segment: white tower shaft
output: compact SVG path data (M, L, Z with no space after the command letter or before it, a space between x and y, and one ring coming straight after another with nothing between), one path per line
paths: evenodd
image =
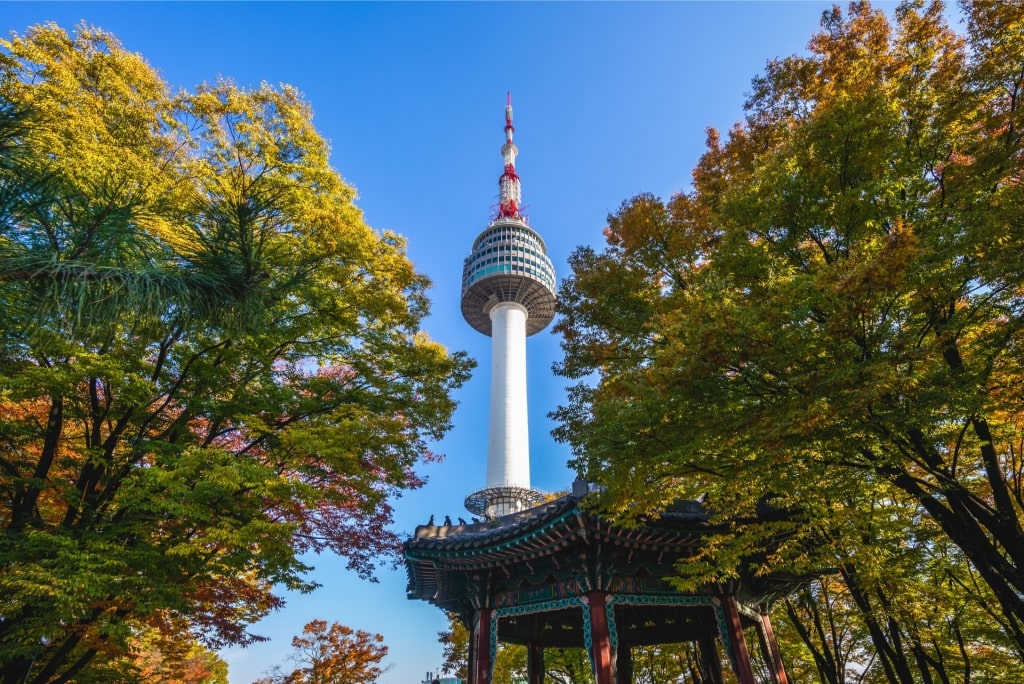
M493 307L490 312L492 327L492 348L490 414L486 485L490 487L512 486L530 488L526 366L526 324L528 313L526 308L514 302L503 302Z

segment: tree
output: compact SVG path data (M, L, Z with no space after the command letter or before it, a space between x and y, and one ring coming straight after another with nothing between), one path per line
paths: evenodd
M292 658L299 667L289 674L285 675L279 671L253 684L369 684L377 681L384 671L379 665L388 652L380 634L373 634L360 630L355 632L350 628L335 622L328 626L324 620L313 620L304 626L303 635L294 637L292 642L295 652Z
M124 681L142 682L146 684L228 684L228 664L216 654L195 641L187 631L169 635L153 629L141 632L130 640L130 677ZM100 681L113 681L109 677Z
M788 669L797 681L800 671L817 673L820 681L832 684L859 682L911 683L928 681L1015 680L1024 677L1024 663L1004 625L991 592L980 580L959 550L919 508L891 501L879 503L873 516L864 515L864 540L836 539L830 553L838 570L802 588L793 596L784 598L774 624Z
M438 642L442 644L442 650L443 662L441 668L441 672L464 679L468 678L469 631L456 614L447 614L448 622L448 627L438 633Z
M413 269L400 236L368 228L353 203L354 192L330 166L328 144L316 133L308 104L291 87L245 89L223 82L173 94L140 56L127 52L108 33L82 25L73 36L50 24L0 43L0 522L0 682L37 683L76 680L123 657L139 626L168 632L181 626L209 647L258 641L245 627L282 603L273 587L311 591L300 556L309 551L339 553L360 575L371 577L377 557L397 551L399 539L389 528L392 497L421 484L415 465L435 457L425 443L447 431L454 404L449 393L464 381L472 365L462 353L451 354L420 331L429 281Z
M456 614L448 614L449 627L438 633L438 641L442 644L444 661L441 668L442 672L464 679L468 677L469 630ZM512 684L523 679L526 673L526 649L522 646L499 642L492 670L492 681L496 684Z
M558 684L592 684L595 680L592 669L590 658L585 648L581 646L572 648L547 648L544 652L544 661L545 679Z
M119 657L113 650L104 657L98 656L74 678L77 684L228 684L228 664L213 651L201 644L188 630L184 621L179 620L177 632L165 631L146 625L131 625L126 651Z
M773 568L798 574L828 568L837 543L870 550L866 521L880 502L892 499L926 517L963 556L994 598L1001 628L1019 655L1024 647L1024 529L1021 525L1023 306L1021 90L1024 79L1024 8L1018 3L964 2L967 32L959 37L944 22L941 3L903 2L893 23L866 2L852 2L847 12L828 10L806 56L774 60L754 82L746 118L723 139L712 129L691 190L664 203L649 194L635 197L609 218L604 253L580 247L571 259L573 274L560 288L563 375L580 381L557 413L557 437L572 444L579 473L608 487L600 504L609 515L636 516L655 513L673 499L708 494L715 515L735 521L734 534L717 540L680 570L679 586L691 588Z

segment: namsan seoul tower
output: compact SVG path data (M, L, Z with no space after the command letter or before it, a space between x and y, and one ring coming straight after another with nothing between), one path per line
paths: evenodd
M499 202L497 216L474 241L471 254L464 262L461 307L464 318L476 330L492 338L491 384L486 487L469 495L465 501L466 508L473 514L491 518L526 509L540 502L544 495L530 487L526 378L526 337L543 330L553 318L555 309L555 273L543 240L527 223L521 212L521 187L515 164L518 150L512 139L514 131L511 97L508 93L505 114L505 142L501 149L505 168L499 179Z

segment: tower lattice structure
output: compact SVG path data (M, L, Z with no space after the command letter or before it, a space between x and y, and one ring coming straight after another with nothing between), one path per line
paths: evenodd
M526 338L544 329L552 321L555 310L555 273L543 240L528 224L522 213L520 180L515 165L518 149L513 141L514 130L511 98L508 94L505 115L505 142L501 149L505 167L499 179L499 202L497 216L474 241L471 254L464 261L461 308L464 318L476 330L492 338L491 384L486 487L469 495L464 502L470 513L490 518L523 510L540 502L544 495L530 486L526 382Z

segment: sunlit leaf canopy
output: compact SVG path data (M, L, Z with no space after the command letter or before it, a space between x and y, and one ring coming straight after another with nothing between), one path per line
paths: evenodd
M806 55L774 60L754 82L745 119L725 135L709 129L706 151L693 172L693 187L665 201L648 194L629 199L609 218L604 249L578 248L560 292L564 360L557 370L577 383L555 417L561 422L555 436L573 446L578 473L607 487L600 504L607 514L632 519L655 514L674 499L704 497L713 515L737 521L735 535L719 540L679 570L683 589L738 577L740 569L804 572L837 566L837 553L853 549L869 559L879 508L909 506L912 513L891 534L908 535L923 515L966 560L989 595L1011 644L1024 645L1024 531L1021 527L1021 372L1022 282L1021 89L1024 58L1024 9L1017 3L963 3L968 31L960 36L947 26L939 3L903 2L891 20L866 2L828 12ZM782 533L793 535L766 558L766 541Z
M38 683L102 666L133 667L116 659L130 634L177 623L213 646L253 641L245 627L281 603L273 588L312 589L301 553L327 551L345 556L351 569L369 578L379 558L396 552L398 539L389 528L392 498L422 483L415 466L434 457L426 443L446 432L454 405L450 395L467 377L470 364L463 353L450 353L420 331L429 281L409 263L401 236L368 228L354 204L354 191L328 163L329 148L312 124L312 110L294 88L265 85L249 90L224 81L174 93L140 56L124 51L111 35L84 25L71 34L47 24L0 43L0 365L0 519L7 531L0 542L0 665Z

